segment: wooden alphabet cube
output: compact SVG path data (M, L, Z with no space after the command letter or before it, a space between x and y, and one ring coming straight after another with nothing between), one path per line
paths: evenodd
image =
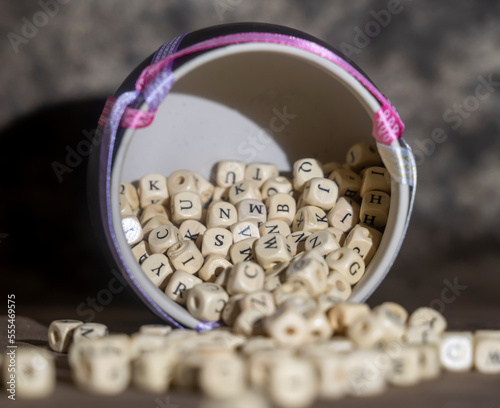
M340 300L348 300L352 292L351 286L343 275L337 272L331 271L327 279L327 283L325 288L324 293L329 295Z
M340 246L343 246L345 241L345 236L344 232L339 229L335 227L329 227L325 230L328 231L335 237ZM327 217L328 219L328 214Z
M143 239L144 235L141 225L139 221L135 215L127 216L121 219L121 223L125 238L128 244L132 246L138 243Z
M198 377L198 384L203 393L210 398L217 400L228 400L241 395L246 390L246 366L243 360L235 354L218 357L208 358L202 365Z
M211 254L227 257L230 248L233 243L233 236L231 232L227 229L218 227L213 227L215 228L210 228L205 231L202 237L201 252L204 256L213 255Z
M377 320L379 325L383 328L384 333L382 341L386 343L397 342L401 342L406 331L406 327L405 322L401 321L400 317L387 308L375 307L372 312L372 316Z
M287 247L285 235L271 233L263 236L255 241L254 246L254 254L259 264L265 269L271 268L275 264L288 261L291 259L291 255Z
M261 188L264 183L271 178L279 176L279 172L277 167L273 164L255 163L251 163L246 166L245 176L245 180L249 181L259 188Z
M362 257L366 268L374 255L378 247L382 237L382 235L379 231L361 224L357 224L349 233L345 242L344 247L352 249L356 251Z
M120 196L119 202L120 204L120 214L122 218L125 217L135 215L130 205L126 199L125 198L125 197Z
M441 370L439 359L438 349L433 345L415 345L414 348L418 351L419 355L419 366L420 376L422 380L430 380L438 378L440 374Z
M324 164L322 168L324 173L324 177L328 179L332 172L338 169L341 168L342 168L342 164L338 162L331 162Z
M362 169L366 167L374 166L378 166L382 164L382 161L376 147L372 143L360 142L351 147L348 151L346 155L346 162L354 171L358 172Z
M321 340L325 340L331 338L333 334L333 330L330 325L327 317L323 310L317 306L317 307L310 311L305 314L309 331L309 336L311 341L315 342Z
M199 270L198 275L203 281L208 282L215 282L218 276L231 269L233 265L224 257L220 255L215 254L211 254L206 257L203 265L201 269Z
M296 191L302 192L304 188L307 181L313 178L322 178L323 176L322 164L317 160L310 158L306 158L295 161L293 167L293 186Z
M273 339L265 338L265 340L271 340L271 345L267 342L262 345L263 337L253 337L247 340L248 348L249 350L247 364L248 377L250 385L258 391L263 392L269 380L269 375L270 369L278 359L285 357L289 357L293 355L289 348L278 348ZM256 347L251 343L257 343ZM258 338L258 343L256 340Z
M382 228L386 225L388 217L390 205L390 196L385 193L377 191L369 191L364 195L361 206L360 213L360 221L367 226L378 228Z
M204 257L193 241L189 240L181 240L170 247L167 251L167 255L175 270L181 270L193 274L199 271L204 262Z
M109 332L107 326L103 324L97 323L85 323L74 328L73 333L73 340L74 344L85 341L89 341L107 336Z
M170 200L171 204L171 218L173 222L177 225L179 225L186 220L194 220L199 221L202 216L202 206L200 197L197 193L189 191L179 192L172 196Z
M282 407L301 407L312 406L317 394L317 374L311 362L293 357L284 357L276 360L270 368L268 381L266 383L266 389L270 399L274 405Z
M371 314L365 315L356 320L346 331L347 337L353 341L359 348L372 348L381 344L384 340L384 336L385 334L384 329L380 324L380 320Z
M442 335L441 342L439 346L439 358L441 362L441 365L445 370L455 372L464 372L472 370L473 364L474 338L472 332L447 332Z
M290 226L292 223L296 213L296 203L294 198L288 194L278 193L267 198L266 203L267 208L268 220L281 220L285 222Z
M329 226L327 217L325 212L321 208L313 206L305 206L298 210L295 216L294 220L292 224L292 232L300 231L304 231L313 232L328 228Z
M233 224L230 228L233 235L233 242L238 242L246 239L253 238L259 238L260 236L259 228L256 221L243 221Z
M259 230L261 237L268 234L279 234L287 237L291 233L290 228L287 223L281 220L270 220L260 225Z
M283 279L283 275L287 268L289 264L288 262L283 262L277 264L271 268L265 270L264 289L268 291L273 291L282 285Z
M474 348L474 365L477 371L483 374L500 374L500 331L497 331L497 336L489 335L491 336L475 335Z
M217 186L222 187L229 187L236 183L244 180L245 176L246 167L245 163L241 162L229 161L221 161L217 163L216 180Z
M207 224L206 224L208 228L228 228L232 225L238 221L238 216L237 211L234 205L228 202L219 201L213 203L209 205L207 215Z
M150 256L141 264L141 268L149 279L152 281L155 286L162 290L165 289L169 279L172 275L174 273L174 269L169 259L163 254L156 253Z
M120 196L124 198L129 204L132 210L136 210L139 208L140 204L139 197L137 193L137 189L132 184L124 182L120 183Z
M141 325L139 329L139 333L149 335L165 336L171 333L172 331L172 327L167 325L157 324L147 324L145 325Z
M255 199L246 199L238 202L236 208L238 215L238 221L256 221L258 226L267 221L267 210L265 205L262 201Z
M139 192L140 204L143 208L150 204L160 204L165 205L168 203L169 193L167 187L167 180L163 175L159 174L149 174L142 177L139 182L139 186L138 190Z
M379 363L383 356L383 352L379 350L366 350L355 350L346 356L343 366L347 377L348 389L348 394L355 397L380 395L387 388L386 384L387 368Z
M344 276L349 284L354 285L361 279L365 271L365 267L363 259L361 257L355 250L347 248L338 248L332 252L326 257L326 261L330 270L338 272Z
M286 281L292 283L298 283L306 289L310 296L316 296L322 293L325 289L328 273L328 269L324 263L313 257L303 256L302 258L292 261L286 271Z
M229 298L228 294L221 286L209 282L196 285L189 291L186 307L193 317L203 321L217 321L221 318L221 314Z
M349 387L348 378L346 373L344 370L344 356L340 354L325 354L323 351L320 355L312 357L311 361L315 366L318 372L319 378L318 389L319 397L328 400L336 400L342 398L347 394Z
M215 187L212 197L211 203L214 203L220 201L229 202L229 187Z
M335 333L343 334L356 320L362 317L366 316L370 314L370 310L369 306L365 304L351 303L342 302L335 305L330 309L328 310L327 315L331 326Z
M178 363L177 359L170 350L156 350L149 353L145 353L138 356L133 362L133 366L132 382L134 387L142 391L158 394L166 392L169 390L171 384L175 369Z
M232 185L229 189L229 200L234 206L238 203L243 200L250 199L261 200L261 195L260 191L257 186L255 186L252 182L243 180Z
M362 199L366 193L370 191L380 191L389 194L391 193L391 178L389 173L387 169L383 167L370 167L365 169L363 174L360 195Z
M261 187L262 199L264 200L269 197L275 194L281 193L286 194L293 196L294 190L293 192L293 187L291 181L287 178L282 176L279 176L268 179Z
M354 199L358 198L360 193L361 185L361 179L359 175L353 171L341 168L335 171L330 175L330 179L337 185L338 189L338 195L339 197L343 196Z
M149 233L148 240L149 246L152 253L164 253L175 244L179 243L180 236L180 232L175 226L171 225L160 225L154 229Z
M233 264L244 261L255 261L253 250L253 246L255 242L258 238L248 238L235 243L230 247L229 252L230 258Z
M185 305L189 292L194 286L203 282L201 279L189 273L182 270L177 270L171 277L169 281L165 290L165 293L169 298L182 305Z
M240 304L240 300L244 298L245 295L241 294L237 294L239 295L234 295L230 296L222 312L221 317L225 324L232 326L234 322L242 310Z
M195 220L185 220L179 227L179 231L181 239L186 240L191 240L195 243L197 243L198 238L203 235L206 230L206 226L200 222Z
M164 206L160 204L150 204L145 207L142 210L140 218L141 225L147 224L145 223L155 216L160 216L164 217L168 219L168 215Z
M263 313L258 310L253 308L250 308L239 313L233 323L233 329L235 333L240 334L246 336L252 336L262 334L263 330L264 321L266 317Z
M439 345L441 338L441 333L438 333L430 328L429 326L423 325L417 326L411 326L407 327L404 337L406 344L415 345Z
M307 239L312 233L307 231L297 231L288 235L286 238L287 243L291 249L292 256L294 256L298 253L305 251L305 243Z
M445 318L441 313L434 309L429 307L422 307L417 309L409 316L408 321L408 325L410 328L413 327L421 326L434 332L438 334L442 334L446 330L447 326L447 322Z
M374 308L373 310L376 311L380 309L384 309L385 310L389 313L395 318L399 320L402 324L406 324L409 316L408 311L401 305L397 303L393 302L384 302Z
M325 257L329 254L341 248L334 235L327 230L322 230L314 232L306 239L305 246L305 250L308 251L314 250L322 256Z
M245 294L244 297L239 300L241 311L251 308L253 308L261 312L266 316L270 316L276 311L276 307L274 301L273 295L268 291L262 290L254 291L250 293Z
M197 189L203 206L209 203L212 198L213 194L214 194L215 188L212 183L211 183L206 179L198 173L193 173L195 180Z
M304 187L302 197L304 205L310 205L318 207L325 211L329 211L334 207L338 197L338 187L336 183L329 179L320 177L321 178L313 178L307 181Z
M29 346L31 347L23 347L16 350L12 349L6 351L5 361L3 365L3 378L5 382L5 386L8 396L2 395L3 398L9 398L10 394L14 396L13 401L17 397L20 399L28 399L35 400L45 398L53 393L56 383L56 373L54 361L48 352L42 348ZM10 393L11 384L14 384L14 393ZM16 371L11 371L13 366Z
M338 229L344 233L348 233L359 221L360 206L353 199L345 197L340 197L334 207L328 213L327 218L330 226Z
M153 217L144 224L142 228L144 237L144 240L148 241L149 240L149 236L152 230L153 230L160 226L167 225L173 225L168 218L164 216L159 215Z
M297 310L296 303L299 303L302 308L304 302L309 302L307 305L312 305L308 300L312 300L309 293L301 282L291 282L285 281L280 285L272 291L274 301L277 306L281 306L285 305L290 306L289 303L293 303L293 307ZM304 310L300 310L302 314Z
M262 290L263 288L265 276L264 271L261 266L254 262L237 262L229 273L227 284L227 290L230 295L241 294L245 294Z
M420 381L421 377L420 362L420 354L417 347L407 346L401 348L399 353L391 358L390 364L387 377L387 382L392 385L397 386L410 386L417 385Z
M167 186L170 196L176 195L177 193L189 191L191 192L198 193L198 189L195 175L193 172L186 170L177 170L170 174L170 175L167 179Z
M66 320L56 320L52 321L48 329L48 342L51 349L56 352L63 353L67 352L70 345L73 337L73 333L76 328L83 324L83 322L78 320L72 320L68 319Z
M277 344L285 346L298 346L306 343L309 338L309 333L307 321L303 315L292 308L280 307L276 313L266 318L264 323L266 332Z

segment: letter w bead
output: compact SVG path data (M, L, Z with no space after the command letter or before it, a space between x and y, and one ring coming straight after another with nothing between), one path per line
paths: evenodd
M269 249L277 249L277 241L276 237L273 237L267 241L264 242L264 248Z

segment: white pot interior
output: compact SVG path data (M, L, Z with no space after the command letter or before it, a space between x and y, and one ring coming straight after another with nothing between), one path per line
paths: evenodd
M349 74L328 60L306 51L278 44L257 43L230 46L208 52L184 64L174 72L176 81L170 93L159 107L154 122L147 128L126 130L117 154L112 175L112 202L113 222L122 255L138 286L165 312L184 326L194 327L199 323L185 309L172 301L149 281L132 255L121 230L118 199L119 183L123 181L134 182L149 173L160 173L166 176L177 169L189 169L209 177L214 164L220 160L276 163L281 172L289 172L294 161L306 157L314 157L323 162L344 161L346 152L351 145L361 140L372 141L372 117L380 106L377 100ZM383 239L362 280L353 288L352 301L364 301L387 273L401 243L408 214L409 198L408 186L396 184L393 180L390 213Z

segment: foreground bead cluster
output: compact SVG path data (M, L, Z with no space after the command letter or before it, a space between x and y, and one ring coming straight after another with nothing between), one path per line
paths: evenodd
M48 344L55 353L67 353L73 381L81 390L100 395L118 395L130 386L148 393L160 394L172 389L199 390L208 397L207 406L237 407L241 406L266 407L270 403L282 407L307 407L317 399L334 400L349 396L372 396L382 394L389 386L406 387L437 378L443 370L451 372L465 372L474 369L484 374L500 375L500 330L479 330L474 333L446 331L447 323L444 317L434 309L422 307L410 314L399 304L387 302L371 309L365 304L339 303L322 313L331 328L329 337L320 339L310 335L310 331L293 323L298 319L309 323L314 304L289 306L286 312L265 323L267 335L244 336L228 328L219 328L200 333L193 330L175 330L165 325L145 325L132 335L108 333L106 325L72 320L55 320L48 329ZM18 349L16 386L18 397L41 398L51 395L56 383L55 365L52 354L38 346ZM292 332L296 330L308 332L299 344ZM4 361L3 378L8 379L8 361Z
M391 180L374 145L360 142L347 151L345 163L323 163L311 158L298 160L293 164L292 179L280 175L275 165L226 161L217 163L214 179L215 186L198 174L185 170L174 171L169 177L150 173L138 181L137 188L129 183L121 183L120 202L123 229L131 250L147 277L172 300L184 306L197 319L210 322L221 320L247 336L252 333L255 322L275 314L276 310L295 299L311 298L320 302L319 314L334 304L349 299L353 286L361 280L378 247L389 215ZM318 322L317 336L328 337L328 330Z

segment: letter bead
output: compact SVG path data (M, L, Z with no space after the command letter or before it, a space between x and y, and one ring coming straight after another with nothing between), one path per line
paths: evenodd
M203 235L207 228L201 222L194 220L185 220L179 227L179 231L181 239L187 240L191 240L196 243L199 237Z
M230 229L233 235L233 241L234 243L250 238L259 238L260 236L259 227L257 226L257 222L253 221L241 221L243 222L238 222L232 225Z
M264 183L271 178L279 176L279 172L277 166L272 164L251 163L246 166L245 176L245 180L249 181L259 188L261 188Z
M167 184L169 195L172 196L176 195L177 193L189 191L191 192L198 193L198 191L195 174L193 172L186 170L177 170L172 173L167 179Z
M73 333L76 328L83 324L83 322L78 320L71 320L56 320L52 321L48 329L48 341L50 348L54 351L61 353L67 352L73 337Z
M333 235L333 234L326 230L323 230L314 232L306 239L305 246L305 250L308 251L314 250L322 256L324 257L336 250L340 248L339 244Z
M411 314L408 319L408 324L409 328L416 327L422 327L438 334L442 334L446 330L447 326L447 322L444 316L436 310L432 308L428 307L420 307Z
M221 315L222 320L229 326L233 326L234 322L242 310L241 309L240 300L244 298L243 294L236 295L230 296L227 302Z
M233 243L233 237L232 233L228 230L224 228L208 228L204 233L202 237L201 251L204 257L213 254L222 256L227 257L230 248Z
M133 215L122 218L121 223L125 238L128 244L132 246L138 243L143 239L144 235L141 225L139 221L135 215Z
M203 281L208 282L215 282L218 277L226 271L230 270L233 266L227 259L220 255L212 254L207 256L201 269L199 270L198 275Z
M318 161L314 159L310 158L306 158L295 161L293 167L293 185L296 191L302 192L304 188L307 181L313 178L322 178L323 176L322 164Z
M473 334L470 332L447 332L442 335L441 342L439 346L439 357L441 362L441 366L448 371L459 372L471 371L473 364Z
M171 299L180 304L185 306L189 292L194 286L203 282L201 279L189 273L182 270L177 270L171 277L169 281L165 290L166 295Z
M107 336L109 332L107 326L103 324L97 323L85 323L80 325L74 329L73 334L73 341L75 344L80 342L93 340L101 338Z
M127 200L122 196L121 195L119 199L120 209L120 214L122 218L135 215L134 212L131 207Z
M306 289L310 296L317 296L323 292L327 281L328 269L324 263L313 257L307 256L303 256L302 258L292 261L286 271L286 281L290 283L297 283Z
M144 260L148 258L151 254L150 247L149 249L149 244L144 240L143 240L137 244L133 247L132 246L131 251L134 256L134 257L139 264L142 264Z
M176 225L180 225L183 221L188 220L194 220L199 221L202 216L202 206L200 197L197 193L189 191L177 193L171 197L171 216L172 220Z
M198 384L203 394L210 398L218 401L222 400L227 401L242 395L246 389L246 365L240 356L229 354L224 356L209 358L204 361L199 371L198 378Z
M397 356L391 356L391 360L388 372L387 379L388 383L395 386L410 386L417 385L420 381L421 377L420 362L420 353L417 347L407 346L401 348Z
M345 196L349 198L358 198L360 193L361 185L361 179L359 175L353 171L348 170L344 169L340 169L335 171L331 174L329 178L337 185L338 189L338 196Z
M326 178L313 178L306 182L302 196L304 205L313 205L327 211L333 208L338 198L338 187L336 183Z
M262 201L255 199L245 199L240 201L239 201L236 207L238 215L238 221L253 221L257 222L258 226L267 221L267 210L265 205Z
M281 220L287 223L288 227L292 224L296 211L296 203L294 198L288 194L279 193L271 196L267 198L266 203L268 216L268 220Z
M173 225L168 218L164 216L158 215L159 216L154 216L144 224L142 228L144 237L145 240L149 241L149 236L152 230L153 230L160 226L169 225Z
M277 344L285 346L298 346L303 344L308 340L309 336L308 324L304 316L299 312L291 308L281 307L276 313L266 318L264 323L267 334L276 341Z
M365 263L365 268L369 264L375 253L382 237L382 234L378 231L372 228L358 224L350 232L346 239L344 246L345 247L355 250L363 259Z
M327 218L330 226L338 229L344 233L348 233L359 221L360 206L353 199L345 197L340 197L337 202L334 208L331 209L328 213Z
M168 219L168 215L164 206L160 204L150 204L145 207L142 210L140 218L141 225L142 225L146 224L149 220L156 216L160 216L164 217Z
M390 202L390 196L385 193L377 191L370 191L365 194L362 201L360 212L360 222L368 226L378 228L382 228L386 225L389 212Z
M212 203L214 203L220 201L228 202L229 200L229 187L215 187L212 197Z
M324 293L334 298L345 301L349 298L352 292L351 286L343 275L337 272L331 271L327 279L327 284Z
M300 231L304 231L313 232L325 229L329 227L329 226L326 214L321 208L313 206L305 206L297 211L292 226L292 232Z
M241 310L245 310L251 308L253 308L261 312L266 316L270 316L275 312L276 308L273 296L269 291L261 290L245 294L243 298L239 299Z
M46 350L38 347L28 346L30 347L22 347L15 350L15 362L13 366L15 370L12 372L12 366L8 362L12 357L8 353L3 366L3 376L4 382L3 386L7 391L10 385L6 383L15 376L15 397L21 399L35 400L39 399L46 398L53 393L56 383L56 372L54 360ZM8 398L5 394L1 398Z
M254 254L259 264L265 269L271 268L273 266L278 263L289 261L291 259L291 255L287 247L286 238L280 234L267 234L255 241L254 246Z
M391 180L390 175L387 169L383 167L370 167L365 169L363 174L360 195L363 198L366 193L370 191L381 191L390 194L391 192Z
M197 319L204 321L217 321L221 318L221 314L229 298L229 296L225 290L220 286L214 283L207 282L196 285L189 291L187 302L187 308L191 315Z
M193 274L199 271L203 264L204 258L202 254L196 246L194 242L190 240L181 240L170 247L167 251L167 255L173 266L177 270L181 270Z
M364 304L352 303L347 303L343 302L335 305L329 309L327 313L330 324L335 333L343 334L353 323L361 317L366 316L370 314L370 309L368 305Z
M233 264L244 261L255 261L255 257L254 255L253 248L255 241L259 238L253 237L255 238L250 238L239 241L233 244L229 250L230 258Z
M352 249L346 248L338 248L332 252L326 257L326 261L330 270L338 272L343 275L349 284L354 285L361 279L365 272L365 268L364 261L358 253Z
M175 244L177 244L180 238L180 233L178 229L172 225L160 225L151 231L148 237L149 246L152 253L164 253Z
M247 336L257 335L262 333L263 329L264 320L266 317L262 312L254 308L250 308L243 311L238 315L234 321L233 325L233 329L235 333Z
M248 181L242 181L232 185L229 189L229 201L234 205L243 200L248 199L252 199L261 200L261 194L258 188L252 183Z
M134 387L142 391L158 394L167 392L174 374L175 367L177 366L177 357L173 355L170 351L160 349L139 355L133 362L132 382Z
M264 283L265 276L264 271L261 266L253 262L240 262L235 264L229 273L227 284L227 292L232 295L239 294L245 294L262 290Z
M500 331L496 331L496 336L492 335L488 336L478 335L475 336L474 354L474 367L480 372L484 374L500 374Z
M163 175L159 174L148 174L141 178L139 182L139 193L140 203L141 207L145 207L149 204L159 204L166 205L169 197L167 186L167 180Z
M141 267L146 275L153 283L156 286L163 291L165 289L169 279L174 272L172 265L169 259L163 254L156 253L147 258L142 264Z
M139 197L137 193L137 189L131 184L130 183L122 182L120 185L120 197L124 198L126 202L128 202L132 210L134 211L138 209L140 205Z
M214 228L218 227L223 228L228 228L232 225L238 221L238 216L237 211L234 205L230 203L222 201L211 203L208 209L207 218L207 228Z
M217 164L216 179L217 186L222 187L229 187L236 183L244 180L246 167L245 163L232 161L221 161Z
M195 179L197 190L201 200L203 206L209 203L214 193L215 188L211 183L198 173L193 173Z
M362 169L366 167L373 166L378 166L382 164L382 161L376 147L372 143L360 142L351 147L348 151L346 155L346 162L354 171L358 172Z
M297 231L290 234L286 237L287 243L291 249L292 255L293 256L304 251L305 249L305 243L307 239L312 233L307 231Z
M271 220L266 222L259 227L259 230L261 237L268 234L279 234L287 237L291 233L290 228L285 221L279 220Z
M293 196L293 192L294 193L292 184L288 178L281 176L271 178L265 182L262 186L261 191L263 200L275 194L281 193L286 194Z

